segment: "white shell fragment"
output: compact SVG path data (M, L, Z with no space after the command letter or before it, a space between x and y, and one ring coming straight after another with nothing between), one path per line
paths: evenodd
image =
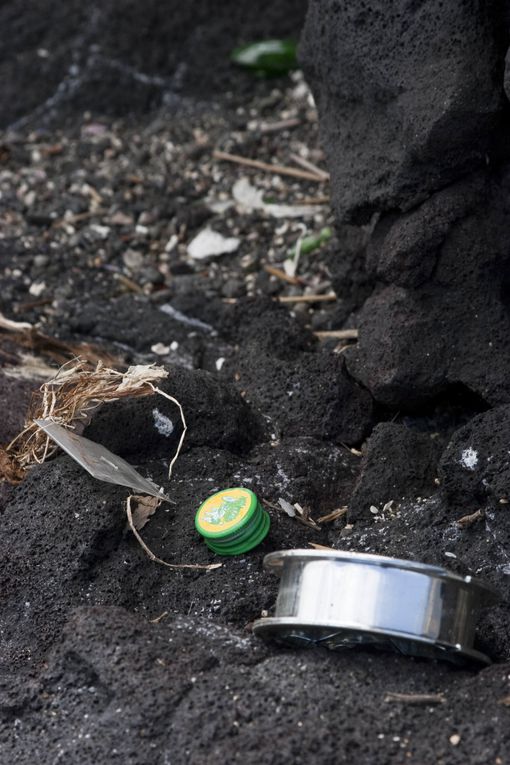
M225 237L221 234L207 227L202 230L189 244L187 249L190 256L196 260L201 260L237 251L241 241L235 237Z
M233 197L236 203L246 211L258 210L262 210L272 217L277 218L299 218L313 216L322 211L323 207L316 205L294 205L270 203L266 203L263 198L267 192L257 189L251 184L247 178L240 178L234 185L232 191Z

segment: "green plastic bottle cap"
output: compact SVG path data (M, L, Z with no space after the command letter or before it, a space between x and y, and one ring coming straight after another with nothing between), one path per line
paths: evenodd
M237 555L251 550L263 540L269 531L270 523L269 515L262 507L257 497L251 490L243 488L229 488L216 493L203 502L197 512L195 519L195 526L211 550L220 555Z

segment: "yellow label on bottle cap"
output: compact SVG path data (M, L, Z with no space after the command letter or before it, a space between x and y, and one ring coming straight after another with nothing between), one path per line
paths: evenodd
M227 531L238 525L248 515L252 502L253 494L248 490L241 488L233 488L217 493L204 502L198 513L197 523L202 533L215 533Z

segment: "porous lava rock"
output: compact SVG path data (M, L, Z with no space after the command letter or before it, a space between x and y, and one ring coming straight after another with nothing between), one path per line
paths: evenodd
M355 319L360 331L358 345L346 353L348 372L386 406L401 410L413 408L460 385L492 406L510 402L507 338L510 328L508 300L510 238L506 223L510 206L508 152L506 144L507 103L504 88L507 19L501 5L433 1L425 4L385 3L373 0L355 4L330 0L311 0L303 39L302 58L319 107L321 128L332 179L332 197L339 222L367 223L368 242L358 241L358 263L365 263L368 284L376 285Z
M269 424L276 436L294 437L299 436L311 436L320 440L331 440L338 444L344 443L350 445L360 443L368 431L372 421L372 397L346 373L344 358L332 354L312 353L302 353L293 360L284 361L264 352L257 352L255 345L246 350L240 350L238 357L226 367L226 371L233 369L240 387L245 393L248 400L269 418Z
M185 441L185 449L195 446L213 446L219 449L227 449L235 453L245 453L261 438L265 425L261 416L254 412L232 385L203 370L190 370L177 365L167 366L168 376L157 385L163 392L177 400L183 408L187 429ZM102 444L120 456L137 455L145 461L157 458L168 458L177 445L182 431L182 426L178 405L159 394L146 397L120 400L104 406L94 414L91 422L84 432L85 436Z
M506 502L510 500L510 405L497 407L474 417L465 425L455 432L441 458L439 465L439 475L442 488L451 504L465 507L466 512L486 507L496 507L501 514L510 517Z
M389 406L403 409L415 406L459 383L492 406L510 401L510 362L507 351L510 322L508 285L510 272L509 237L506 222L510 209L510 171L506 167L499 177L478 177L462 182L434 195L413 212L383 220L376 229L371 245L369 262L380 284L359 313L360 338L357 346L346 353L349 372L371 391L375 399Z
M409 751L424 763L432 756L446 763L484 765L494 757L503 758L509 741L502 699L508 694L508 664L486 669L477 675L438 663L414 662L407 657L353 652L298 651L269 646L238 629L217 625L200 616L166 616L155 624L123 608L98 606L71 609L58 644L54 647L40 676L14 688L0 678L0 740L4 761L23 764L55 762L57 757L72 765L91 765L118 761L138 765L246 763L252 765L265 761L280 765L307 765L312 751L317 762L346 764L355 760L366 765L380 761L407 763ZM412 705L390 699L394 693L408 695L428 694L432 702ZM367 697L379 701L376 719L367 713ZM433 750L429 739L432 725L435 733ZM281 733L275 744L275 729ZM348 708L351 714L338 714Z
M320 350L312 333L288 312L271 300L244 300L235 311L225 317L220 330L235 346L235 352L226 359L222 375L232 380L250 403L266 417L275 437L291 437L308 436L321 440L331 440L338 444L355 444L360 442L367 433L372 422L373 404L371 395L348 375L343 356Z
M332 179L333 202L339 220L368 221L373 212L410 209L432 192L444 187L475 167L484 165L502 110L505 43L502 33L503 14L497 3L459 3L438 1L410 4L402 0L389 4L383 0L365 0L356 4L345 0L311 0L302 40L301 58L318 105L322 135Z
M363 457L361 470L349 503L349 519L370 518L370 509L373 505L379 512L386 503L393 500L396 505L404 498L414 498L431 494L435 488L434 479L438 455L435 441L429 434L417 433L403 425L392 423L380 423L373 430L363 449Z

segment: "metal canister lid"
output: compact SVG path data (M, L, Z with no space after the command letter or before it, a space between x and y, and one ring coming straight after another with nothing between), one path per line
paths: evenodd
M221 490L204 501L198 510L195 519L195 525L197 530L211 549L218 554L225 555L237 555L252 549L262 541L269 531L270 521L269 516L260 504L254 492L248 489L238 487Z

